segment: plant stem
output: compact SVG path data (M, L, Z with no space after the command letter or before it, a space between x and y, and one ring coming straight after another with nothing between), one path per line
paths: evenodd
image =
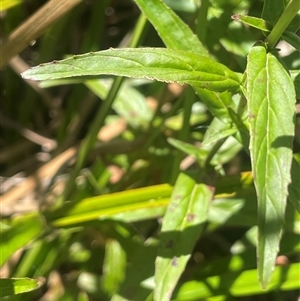
M97 136L99 131L103 125L106 117L111 109L113 103L120 88L123 81L123 77L117 77L114 81L106 98L102 106L100 106L92 123L87 134L82 143L79 150L76 162L75 167L71 174L62 198L63 201L69 198L75 186L75 181L78 174L85 164L87 160L88 156L94 145L97 140ZM130 42L130 47L135 47L139 44L143 31L144 33L146 22L147 20L143 14L141 14L138 20Z
M183 118L183 120L182 127L179 133L178 139L185 142L190 135L190 119L191 115L192 107L195 101L195 94L194 90L190 87L187 87L184 97ZM183 156L182 152L177 150L176 153L173 163L172 171L170 181L172 185L174 185L180 171L180 163L183 157Z
M208 0L202 0L198 9L196 21L196 33L200 41L204 44L205 44L206 35L207 31L207 25L208 21L207 18L208 10L210 3L210 1Z
M270 33L266 39L266 43L267 43L269 49L272 49L276 44L290 23L296 15L299 10L300 6L300 1L298 0L291 0L286 7L284 11L278 20Z
M208 168L209 165L214 156L218 151L222 145L223 145L226 140L226 138L224 138L219 140L214 144L214 145L208 154L206 158L203 163L203 168Z

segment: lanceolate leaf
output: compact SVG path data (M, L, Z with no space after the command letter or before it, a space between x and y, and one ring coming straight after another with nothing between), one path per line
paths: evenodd
M286 7L293 0L264 0L264 5L262 13L262 18L272 25L275 25L281 15ZM300 21L300 17L298 13L289 24L287 28L287 30L294 32L295 32L299 29ZM298 5L298 10L299 8L299 3Z
M56 61L38 66L28 70L21 75L25 78L36 80L44 80L82 76L116 75L137 78L144 78L153 79L166 82L177 82L180 84L189 84L195 87L207 89L220 92L228 90L237 90L239 87L239 79L237 75L225 66L206 57L187 52L175 51L163 48L141 48L137 49L131 48L125 49L111 49L103 51L74 56L70 58L60 61Z
M208 56L208 52L202 44L197 37L185 23L175 14L173 10L166 6L164 2L160 0L135 0L135 1L143 13L152 24L155 28L167 47L171 49L175 49L197 53L204 56Z
M194 180L184 174L180 174L176 182L167 211L164 217L162 227L160 238L160 245L155 265L155 283L154 300L161 301L170 300L174 289L180 276L184 270L193 248L196 241L199 237L201 231L202 223L207 219L207 215L209 203L212 198L212 192L205 184L196 184Z
M285 211L287 195L287 189L290 182L290 173L292 158L292 144L294 132L295 92L292 80L286 71L273 53L267 53L264 45L258 45L253 47L248 56L247 77L247 88L248 108L250 127L250 151L258 202L258 225L259 229L258 240L258 263L259 277L262 287L266 288L270 280L274 266L278 250Z
M299 53L300 51L300 39L299 35L296 34L292 32L288 31L287 31L283 34L282 38L287 42L293 46Z
M236 14L231 17L233 20L240 21L244 24L261 30L265 32L269 32L271 28L271 26L263 19L251 16Z
M274 25L284 10L284 7L285 9L287 2L290 0L265 0L264 3L264 5L262 13L262 18L268 22Z
M38 288L45 282L45 278L39 278L38 280L34 279L26 278L11 278L7 279L0 279L0 297L2 297L19 294L27 292L29 292Z
M167 48L176 50L187 51L199 54L205 56L209 55L199 40L188 26L168 7L160 0L135 0L135 1L147 18L153 25L163 41ZM201 101L203 101L211 113L215 116L221 119L228 119L227 107L229 107L231 103L231 93L218 93L197 87L193 86Z
M44 227L43 221L40 215L35 213L31 213L33 214L29 214L14 218L8 227L3 229L0 233L0 266L2 266L9 257L16 251L20 248L23 247L32 240L38 237L39 234L43 231Z

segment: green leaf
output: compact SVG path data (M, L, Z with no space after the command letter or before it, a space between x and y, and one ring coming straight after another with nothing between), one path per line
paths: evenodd
M219 198L221 199L215 199L211 204L209 208L208 214L208 218L209 222L217 224L225 224L227 220L228 220L234 215L238 215L239 217L240 210L244 207L245 201L244 199L225 199Z
M171 49L178 50L193 52L208 57L209 55L206 49L202 44L197 37L185 23L168 7L160 0L134 0L146 17L152 24L160 36L167 47Z
M54 226L61 227L73 225L73 226L87 221L111 218L130 222L143 219L147 219L157 217L164 213L166 205L168 204L172 189L171 185L164 184L153 186L135 189L104 195L83 199L74 206L71 204L70 209L67 205L56 212L52 214L47 215L48 220L51 220Z
M134 127L140 126L147 127L152 117L152 113L148 105L147 105L145 97L128 83L128 81L124 81L112 105L112 107L120 116L124 117L129 124ZM86 80L78 78L68 78L66 79L48 80L44 81L39 84L40 87L45 88L61 85L67 85L83 83L96 95L101 99L105 100L111 88L112 84L112 79L100 79Z
M42 285L44 284L45 280L44 278L35 279L25 278L11 278L7 279L4 278L0 279L0 297L2 297L19 294L32 291L33 290L37 289Z
M116 240L109 240L105 246L105 255L104 259L103 266L102 284L103 288L108 295L111 296L117 292L121 283L122 283L125 277L126 261L126 254L120 243Z
M287 6L293 0L265 0L262 14L262 18L274 26L277 21L284 11ZM287 28L290 31L295 32L299 29L300 23L300 17L298 13L293 19L294 20L289 20L290 22ZM296 8L298 5L298 11L299 9L299 3L296 3Z
M246 270L254 269L256 265L255 247L253 245L253 239L256 240L255 232L257 232L257 228L258 227L254 226L243 235L240 240L236 241L231 247L230 250L232 254L220 257L217 258L211 261L207 261L200 265L197 269L195 273L194 278L201 280L208 277L225 274L229 272L245 271ZM291 233L285 233L281 242L281 254L297 254L300 249L300 244L299 235ZM254 274L254 280L257 282L256 274Z
M300 99L300 70L290 70L290 73L293 80L296 92L296 98Z
M297 14L293 19L288 26L287 30L290 32L296 33L299 30L300 26L300 6L298 3L298 12Z
M140 300L145 300L146 298L153 289L154 281L153 282L154 267L154 263L157 253L158 243L158 239L149 238L143 245L135 247L134 253L130 255L132 255L132 259L127 267L126 276L125 280L122 284L120 289L117 294L112 297L111 301Z
M292 182L289 187L289 201L292 203L294 207L298 212L300 215L300 184L299 186L300 180L300 162L295 159L293 159L292 163L292 167L291 172Z
M195 87L207 89L220 92L228 90L237 90L240 84L238 76L225 66L206 57L187 52L175 51L169 49L159 48L141 48L137 49L131 48L126 48L122 49L111 49L103 51L74 56L60 61L55 61L32 68L22 73L23 78L35 80L44 80L82 76L112 75L152 79L165 82L177 82L180 84L189 84Z
M299 0L290 0L287 4L281 1L283 0L276 0L271 2L272 8L271 10L273 17L279 12L281 13L282 10L280 6L284 7L284 9L278 20L274 19L273 20L276 20L274 26L269 34L266 39L266 44L271 50L275 46L285 31L288 30L293 32L294 26L294 20L299 29L299 19L297 13L299 10ZM274 9L278 6L278 9L275 13ZM264 2L270 4L270 1L267 0ZM273 24L272 21L271 19L271 23Z
M45 239L42 237L34 242L26 251L22 257L22 260L14 271L14 277L21 277L26 274L29 277L35 277L39 275L47 275L52 270L56 269L64 259L64 255L68 254L71 262L73 258L72 250L69 250L70 244L70 238L74 233L78 232L78 229L74 228L60 230L55 236L48 237ZM76 255L80 256L77 251ZM59 251L57 250L59 245Z
M199 87L194 87L195 91L199 97L201 101L205 104L211 113L212 114L218 118L225 121L226 119L228 122L229 118L228 107L233 104L232 103L232 95L231 93L227 91L222 93L218 93L204 89L198 88Z
M296 263L286 267L277 266L272 277L268 290L261 289L257 280L256 275L257 271L255 269L243 271L228 273L210 277L202 281L189 281L181 286L173 301L184 301L199 300L213 296L230 295L235 297L250 296L267 293L271 291L280 290L285 291L299 289L299 272L300 264Z
M167 211L164 217L160 237L160 244L155 264L155 282L154 299L162 301L169 300L180 276L184 270L190 256L195 243L199 237L202 227L202 223L207 219L207 215L209 203L212 198L212 192L205 184L196 184L196 182L186 175L180 174L176 182Z
M292 80L289 75L278 60L273 53L267 53L265 47L261 45L257 45L252 48L248 56L247 77L247 88L248 110L250 125L250 151L253 170L258 201L258 225L259 229L258 242L258 265L259 277L262 287L266 288L270 280L277 254L284 218L287 195L287 189L290 182L290 173L292 158L292 146L294 131L295 97L295 92Z
M169 137L171 138L168 138L168 142L173 146L189 155L191 155L195 157L200 165L202 165L202 163L206 157L208 153L208 150L203 149L199 149L199 148L189 143L184 142L174 138Z
M210 56L199 40L189 27L169 8L159 0L135 0L137 4L156 30L167 47L168 48L176 50L187 51L199 54L205 56ZM227 107L232 103L231 94L227 92L223 93L215 93L215 92L193 86L193 87L201 100L207 107L212 114L217 117L223 119L228 119Z
M288 31L287 31L283 34L282 38L291 45L299 52L300 52L300 39L299 35L296 34L292 32Z
M20 4L23 1L21 0L1 0L0 7L0 12L4 11L5 10L9 9L15 6Z
M286 6L286 4L290 1L288 0L265 0L264 3L262 14L262 18L269 23L273 25L274 25L279 18L283 12Z
M262 30L260 31L268 32L271 30L271 26L263 19L251 16L244 15L238 14L236 14L231 17L234 20L239 21L246 25L256 28Z
M166 184L162 184L120 192L83 199L76 204L67 204L57 211L52 213L46 212L45 215L48 221L57 227L76 226L89 221L108 219L112 219L129 223L149 219L161 217L165 212L167 206L172 192L172 187ZM248 195L252 189L252 173L245 173L235 177L229 177L223 178L217 182L216 189L220 195L216 195L217 199L221 197L226 198L230 197L235 194L237 189L242 190ZM246 211L245 214L233 222L234 225L254 225L252 215L256 206L252 205L252 200L246 203L251 205L251 210ZM212 203L210 207L218 203L218 201Z
M86 292L80 292L77 297L77 301L89 301L89 300L88 296Z
M250 139L248 125L239 114L235 113L235 111L230 108L228 108L228 112L230 117L231 117L232 122L236 125L237 130L238 130L235 136L236 139L243 145L244 149L244 150L248 151L249 145L249 141Z
M0 261L0 266L2 266L9 257L16 251L20 248L24 246L32 240L36 238L44 229L44 224L42 218L37 214L29 214L27 215L23 215L19 217L14 218L9 225L10 227L1 231L0 236L1 234L0 245L1 252Z

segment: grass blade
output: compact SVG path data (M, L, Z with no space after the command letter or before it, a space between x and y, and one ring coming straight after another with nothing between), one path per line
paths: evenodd
M3 229L0 233L1 238L0 243L0 266L2 266L9 257L16 251L20 248L24 246L32 240L36 238L44 229L44 224L42 218L37 214L28 214L18 217L14 218L8 228Z
M45 282L44 278L37 279L39 280L27 278L10 278L8 279L0 279L0 297L2 297L19 294L27 292L29 292L38 288Z
M135 0L136 3L142 11L143 13L152 24L168 48L192 52L197 53L204 56L208 56L208 53L206 49L202 44L197 37L191 30L170 8L165 5L163 1L157 0Z

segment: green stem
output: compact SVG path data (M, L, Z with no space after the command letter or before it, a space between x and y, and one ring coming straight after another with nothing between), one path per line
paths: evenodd
M299 10L300 6L300 4L299 0L291 0L286 7L284 11L278 20L270 33L266 39L266 43L267 43L269 49L271 49L275 46L290 23L296 15Z
M207 18L208 10L210 3L210 1L208 0L202 0L201 2L197 13L196 33L200 41L204 44L205 44L206 35L207 31L207 25L208 21Z
M87 160L88 156L94 145L97 140L97 138L99 131L103 125L106 117L110 111L113 103L120 88L123 81L123 77L116 77L104 102L102 106L100 106L86 136L83 141L80 147L77 158L76 162L75 167L71 174L65 190L62 199L65 200L69 198L75 186L75 181L77 176L80 171L84 166ZM146 25L147 20L142 13L139 18L131 39L129 47L135 47L139 44Z
M185 142L190 135L190 120L193 103L195 102L195 94L194 90L190 87L187 87L184 97L184 101L183 114L184 114L182 127L179 133L178 139ZM180 171L180 163L183 157L183 155L181 151L176 151L176 154L174 159L172 169L171 178L170 180L171 184L175 184L177 178Z
M213 146L209 153L208 154L203 163L203 168L208 168L210 163L214 156L219 150L222 145L223 145L226 140L226 138L224 138L219 140L213 145Z

